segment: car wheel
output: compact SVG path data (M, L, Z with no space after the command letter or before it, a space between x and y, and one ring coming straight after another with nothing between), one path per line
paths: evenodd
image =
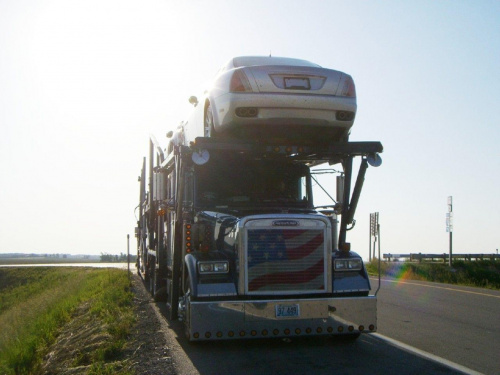
M215 135L214 127L213 114L212 109L210 103L208 103L206 110L204 122L204 137L209 137L207 138L214 137Z

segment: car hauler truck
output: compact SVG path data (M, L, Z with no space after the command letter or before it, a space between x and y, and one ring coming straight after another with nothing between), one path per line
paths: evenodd
M370 295L370 282L361 257L351 250L345 234L353 223L354 215L368 165L379 165L382 146L379 142L335 142L319 145L305 145L274 142L257 142L218 138L198 138L188 145L178 142L182 135L176 134L170 141L168 148L163 150L154 138L150 139L149 159L144 158L140 181L140 195L136 233L138 252L137 269L155 297L167 301L168 320L181 319L189 341L246 338L283 337L314 335L348 335L355 338L364 332L373 332L377 330L376 295ZM323 163L342 165L341 177L337 182L337 203L331 206L315 207L312 194L314 178L310 168ZM353 158L361 158L358 175L352 188Z

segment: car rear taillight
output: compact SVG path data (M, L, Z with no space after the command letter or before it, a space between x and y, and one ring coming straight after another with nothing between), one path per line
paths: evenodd
M356 97L356 92L354 83L353 79L349 76L347 76L341 93L341 96L350 97Z
M235 70L231 78L230 87L230 92L251 92L252 90L251 86L247 77L244 72L240 69L241 70Z

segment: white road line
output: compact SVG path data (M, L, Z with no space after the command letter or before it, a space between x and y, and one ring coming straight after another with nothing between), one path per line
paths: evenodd
M500 296L484 293L469 291L464 290L438 286L432 285L428 285L412 282L398 280L386 279L381 279L381 281L385 281L394 283L403 284L415 285L430 288L432 288L448 290L456 292L460 292L464 293L473 294L490 297L500 299ZM378 278L370 278L373 280L378 281Z
M452 369L471 375L484 375L484 374L473 370L445 359L403 343L394 339L385 336L378 333L371 333L370 335L374 336L395 346L421 357L437 362L446 366Z

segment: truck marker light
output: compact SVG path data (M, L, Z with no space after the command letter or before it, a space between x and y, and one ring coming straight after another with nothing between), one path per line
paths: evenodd
M197 332L196 331L193 335L194 338L197 339L199 338L199 333Z
M328 327L327 328L328 333L332 333L333 331L333 327L330 326Z
M218 331L216 334L216 336L219 338L223 336L221 335L223 335L221 331Z
M337 331L340 333L342 333L344 329L344 327L342 326L338 326Z
M233 331L229 331L228 334L229 337L233 337L234 336L234 332Z
M351 244L346 242L347 243L344 243L341 250L347 252L349 252L351 248Z
M369 329L370 331L374 331L375 327L372 323L370 326L369 324Z
M252 330L251 333L252 336L256 336L257 335L257 331L256 330Z
M211 337L211 332L207 332L206 331L205 336L207 339Z
M274 335L278 335L279 334L279 330L278 329L274 329L273 332Z
M186 243L186 251L187 253L191 253L192 252L191 243L191 224L185 224L185 231L186 239L185 237Z
M349 326L348 329L349 332L353 332L354 331L354 327L353 326Z
M268 334L268 333L267 329L263 329L265 330L262 330L262 334L263 336L267 336Z
M308 327L307 329L306 327L306 333L309 334L312 332L312 329Z
M359 326L359 330L360 332L364 331L364 326L362 325Z
M317 327L316 332L319 333L317 334L322 333L322 328L321 327Z
M296 328L295 331L295 332L298 336L301 332L301 329L300 328Z
M284 331L285 335L289 335L290 333L290 329L286 328Z
M243 337L246 335L246 332L242 330L242 331L239 332L239 334L242 338Z

